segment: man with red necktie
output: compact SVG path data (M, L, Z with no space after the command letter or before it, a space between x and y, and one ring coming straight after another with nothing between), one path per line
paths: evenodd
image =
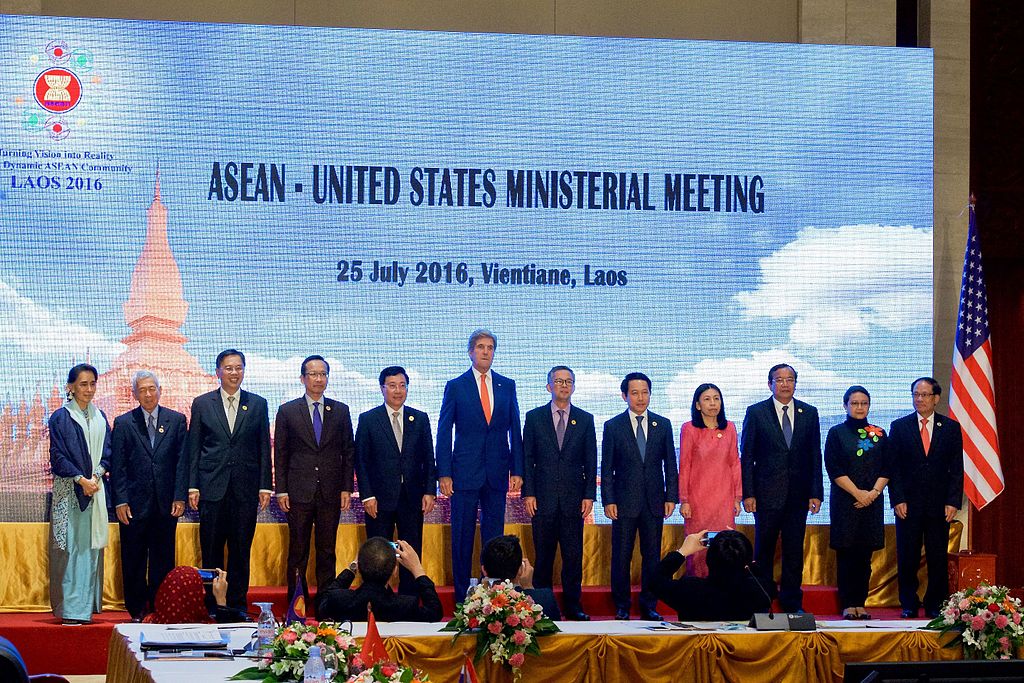
M918 597L918 573L923 539L928 575L928 583L923 603L926 615L933 618L939 614L942 603L948 596L947 554L950 524L961 506L963 495L963 444L960 423L934 411L941 397L941 386L934 378L922 377L911 384L915 412L893 421L890 428L889 442L892 477L889 482L890 501L896 516L897 568L900 600L903 618L916 618L921 603Z

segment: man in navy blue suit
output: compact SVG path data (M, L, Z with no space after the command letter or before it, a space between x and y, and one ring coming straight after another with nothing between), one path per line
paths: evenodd
M523 454L519 409L514 381L490 370L497 344L496 334L480 328L469 337L468 350L472 368L446 383L439 417L436 456L440 491L451 499L452 559L456 601L461 601L469 586L477 513L479 506L481 544L503 533L507 493L510 485L513 492L522 486Z
M195 397L192 405L188 439L190 466L189 487L189 506L199 511L199 531L202 561L208 567L226 568L228 576L227 607L246 611L250 572L250 554L259 510L265 510L270 503L272 482L268 407L265 398L240 389L245 370L245 358L241 351L229 349L219 353L216 363L220 389ZM225 563L225 545L229 555Z
M946 564L950 525L961 505L963 496L963 443L961 426L958 422L934 411L941 397L941 385L932 377L921 377L911 384L915 412L891 422L888 440L891 472L889 484L890 499L896 518L897 569L900 600L903 618L917 618L920 603L917 592L922 540L925 548L928 583L923 603L927 617L936 618L949 592Z
M779 598L782 609L787 612L799 612L802 607L803 548L807 514L816 514L820 509L823 492L820 425L816 408L793 398L797 377L796 369L787 364L777 364L769 370L768 378L772 397L747 407L741 435L742 469L744 508L755 516L755 562L768 573L774 565L775 547L781 534L782 564Z
M596 438L593 415L570 403L575 381L573 370L566 366L555 366L548 373L547 389L552 396L552 401L527 412L524 423L524 474L523 493L526 512L532 518L533 536L536 555L536 568L533 579L538 588L551 588L556 548L560 547L562 558L562 584L564 613L568 619L587 621L590 617L581 609L581 594L584 520L591 512L596 493Z
M359 415L355 447L360 499L364 507L367 538L382 537L390 540L397 529L398 538L408 543L418 556L422 553L423 517L434 509L437 487L434 448L428 414L406 405L409 378L404 368L392 365L380 371L379 382L385 403ZM418 588L412 571L402 566L399 571L399 592L406 595L418 595Z
M642 564L641 573L640 611L642 619L660 621L661 617L656 610L657 601L654 590L660 560L663 519L671 515L678 500L678 468L672 428L669 420L648 410L651 392L651 381L644 373L634 372L626 375L619 386L623 399L628 405L628 410L605 422L602 443L601 478L602 500L606 514L612 521L612 550L611 587L616 609L616 619L626 620L630 619L630 567L635 541L639 534Z
M140 621L152 608L157 588L174 565L176 525L179 517L184 513L188 482L187 429L185 415L159 405L161 390L157 375L141 369L132 378L132 393L140 405L115 419L113 428L110 479L116 514L120 524L121 554L126 609L134 621Z

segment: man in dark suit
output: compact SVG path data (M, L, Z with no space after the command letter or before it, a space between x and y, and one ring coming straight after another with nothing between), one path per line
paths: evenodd
M206 566L226 568L228 580L227 607L246 611L250 569L250 552L256 524L257 510L266 510L272 494L269 421L267 403L261 396L239 389L244 377L245 359L241 351L229 348L217 356L217 375L221 383L221 388L199 396L193 401L188 435L190 467L189 486L189 505L199 511L200 539L202 561ZM224 553L225 544L229 555L226 564Z
M151 611L158 586L174 566L176 525L179 517L184 513L188 481L187 429L185 415L159 405L161 391L157 375L141 369L132 377L132 392L140 406L114 419L110 479L116 514L120 524L121 553L125 606L135 623Z
M407 542L419 556L422 551L423 519L434 509L437 486L432 434L428 414L405 405L408 392L408 375L402 366L391 366L382 370L378 378L385 404L360 414L356 436L356 467L359 484L360 499L364 507L367 538L378 536L391 539L397 527L398 538ZM399 592L406 595L416 595L413 574L403 567L399 571Z
M553 398L550 402L528 412L525 417L523 438L524 464L523 496L526 512L532 519L536 564L533 581L537 587L551 588L556 547L561 547L563 604L566 617L573 620L590 620L580 605L581 594L584 520L591 512L596 493L596 437L593 415L569 403L574 390L574 373L568 366L556 366L549 371L547 389Z
M349 621L368 621L368 608L372 610L376 621L407 621L436 622L442 619L442 606L431 579L426 576L417 554L407 542L399 540L396 547L384 537L370 537L360 548L357 561L353 562L317 594L317 614L322 620ZM400 565L414 575L415 596L395 594L388 584ZM356 590L349 589L358 571L362 578L362 585Z
M612 521L612 547L611 588L616 607L616 619L626 620L630 619L630 567L635 541L639 534L642 564L641 573L640 611L642 619L660 621L661 617L655 609L657 600L653 591L661 550L663 519L671 515L678 500L678 468L672 428L669 420L648 410L651 392L651 381L643 372L628 373L619 386L622 397L629 407L625 412L605 422L602 441L601 482L603 504L606 514Z
M954 420L935 411L943 390L935 379L923 376L911 384L915 412L892 422L888 439L891 474L889 485L890 500L896 517L897 560L899 595L903 618L917 618L920 602L918 596L918 571L923 540L926 558L928 583L923 603L926 615L931 618L938 616L943 602L949 595L947 557L950 523L961 506L963 495L963 446L961 426Z
M802 607L803 548L807 513L816 514L820 509L823 492L820 427L817 408L793 398L797 379L797 371L787 363L772 366L768 375L772 397L747 408L741 434L742 469L744 508L755 516L755 561L769 576L773 570L776 544L781 534L782 564L779 598L782 609L787 612L800 612Z
M306 390L304 396L280 405L276 418L274 439L276 494L279 506L287 515L289 527L289 548L287 562L288 595L293 596L298 574L305 576L312 528L316 528L316 583L320 588L334 579L336 572L335 544L340 510L349 510L353 488L353 435L348 405L323 396L329 381L329 364L321 355L311 355L300 366L300 378Z
M518 491L522 484L523 457L519 410L514 381L490 370L498 340L493 332L481 329L471 333L468 346L472 367L460 376L447 382L440 410L436 454L440 491L451 499L452 563L456 601L461 601L469 585L478 505L480 512L481 543L502 534L504 527L507 490Z

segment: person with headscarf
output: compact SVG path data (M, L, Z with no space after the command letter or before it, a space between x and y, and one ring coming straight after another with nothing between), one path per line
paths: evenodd
M211 616L206 603L206 591L198 569L190 566L178 566L171 570L164 579L157 591L154 603L154 611L144 617L142 622L164 624L227 623L246 621L245 613L226 607L226 598L228 585L226 572L216 568L216 577L212 580L211 590L216 606L215 611Z
M98 371L91 365L82 362L69 370L66 389L68 401L51 415L48 422L53 489L51 515L51 536L49 566L49 586L52 611L66 625L90 623L93 613L101 612L103 551L108 542L108 517L104 479L109 465L111 449L111 431L104 413L91 404L96 392Z

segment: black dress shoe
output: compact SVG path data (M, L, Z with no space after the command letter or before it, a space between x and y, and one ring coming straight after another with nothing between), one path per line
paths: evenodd
M586 613L580 609L577 610L566 612L565 619L575 621L590 621L590 616Z
M134 624L142 623L144 617L140 616L134 616L130 618L130 623L136 623Z
M901 613L901 617L907 619L917 618L918 614L918 609L903 609Z
M620 609L616 610L615 619L618 620L630 620L630 615L628 611Z
M940 617L940 610L936 609L926 609L925 614L928 618L932 619Z
M657 612L653 610L641 610L641 619L649 621L662 621L663 619L661 615Z

